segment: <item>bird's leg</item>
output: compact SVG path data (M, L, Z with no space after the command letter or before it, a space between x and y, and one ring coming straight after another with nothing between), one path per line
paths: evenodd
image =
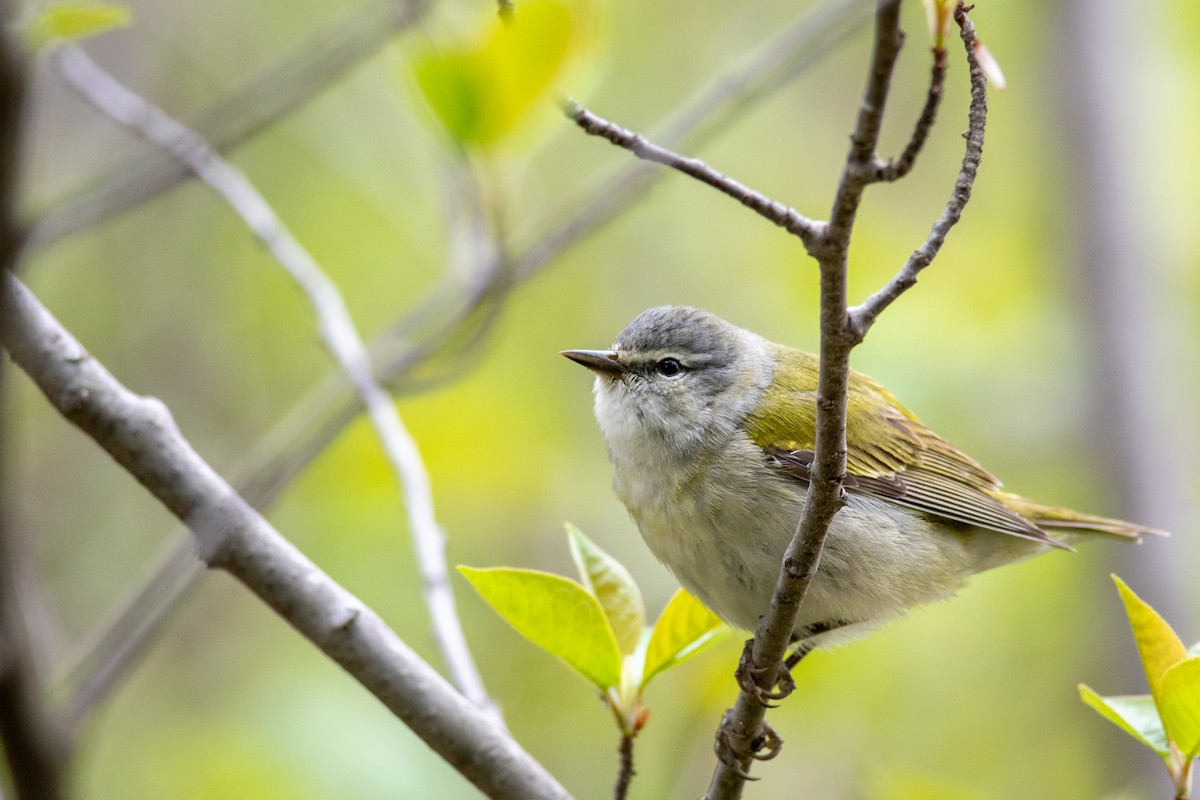
M775 707L772 701L783 700L795 690L795 681L790 672L815 648L815 637L844 626L849 623L840 621L825 623L817 623L805 627L802 634L793 632L790 643L796 647L779 666L773 690L769 687L765 688L758 684L757 679L767 668L754 666L752 656L754 639L748 639L745 643L735 674L739 688L751 695L758 702L766 708Z
M788 669L781 664L778 669L775 684L777 690L762 687L757 680L768 668L753 665L753 650L754 638L746 641L735 672L735 679L740 689L748 694L764 707L769 708L776 707L771 701L780 700L789 695L794 688L794 682Z
M760 733L752 737L743 732L734 731L730 718L732 713L731 709L726 712L718 731L714 747L714 751L723 763L733 768L740 777L746 780L757 780L742 767L742 762L748 755L750 759L766 761L775 758L782 749L783 740L767 723L763 722Z

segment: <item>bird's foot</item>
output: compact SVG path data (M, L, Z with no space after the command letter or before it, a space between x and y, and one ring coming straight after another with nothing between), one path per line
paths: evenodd
M783 700L795 690L795 683L789 668L794 665L790 658L778 666L773 688L760 686L757 679L767 671L767 667L754 666L753 661L753 639L747 639L735 673L735 678L740 689L750 695L761 705L767 708L777 707L772 701Z
M749 774L747 768L753 760L767 761L776 757L782 749L783 739L764 721L759 733L752 735L735 730L731 719L733 710L726 711L718 731L714 747L715 752L721 762L732 768L744 780L758 780Z

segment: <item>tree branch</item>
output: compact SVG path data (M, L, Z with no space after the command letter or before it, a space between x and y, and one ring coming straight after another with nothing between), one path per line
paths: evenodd
M116 81L75 45L65 45L54 52L55 61L66 80L99 110L171 153L228 203L280 265L284 267L304 292L315 312L322 338L360 399L399 481L401 494L406 500L410 528L434 635L457 687L471 701L500 721L499 710L487 695L463 633L455 605L444 555L444 535L435 517L431 483L417 447L386 391L374 379L367 351L338 289L244 174L220 157L201 137Z
M91 437L193 531L200 556L210 567L222 569L236 578L362 684L433 749L486 795L495 798L568 798L566 791L490 718L461 696L387 627L379 617L307 559L231 488L191 447L160 400L132 394L99 364L13 275L5 275L3 293L9 312L0 323L0 339L18 364L62 414Z
M674 148L685 141L698 145L708 141L742 118L746 111L784 86L842 42L865 20L867 4L861 0L828 0L824 4L805 14L777 37L741 60L741 65L714 79L654 134L653 138L661 147ZM515 280L522 280L535 274L558 255L618 216L667 174L650 162L633 161L615 176L571 206L580 210L567 220L542 235L512 261Z
M686 157L654 144L641 136L594 114L572 99L567 98L562 102L564 113L586 133L606 139L613 144L628 150L641 159L668 166L712 187L733 198L778 226L799 237L807 245L813 242L821 235L822 225L807 218L790 208L713 169L699 159Z
M891 182L904 177L910 172L926 142L936 120L937 112L944 94L944 85L948 64L948 59L945 47L935 46L932 50L933 60L929 86L924 106L908 142L900 156L887 162L877 161L877 180Z
M442 378L486 334L502 309L505 296L564 251L613 219L647 188L666 174L649 163L637 161L573 206L579 209L571 218L524 249L510 264L507 272L492 262L498 255L494 247L481 256L478 247L453 255L445 283L377 338L370 347L377 377L394 391L408 391ZM668 143L684 139L706 141L738 119L738 114L786 84L853 32L865 17L863 0L833 0L806 14L730 72L714 80L663 126L662 139ZM203 574L184 531L171 535L175 541L144 580L89 638L59 682L75 685L64 712L76 725L108 693L154 641ZM317 384L251 451L233 484L255 509L266 509L302 469L363 410L358 398L347 393L344 378L333 373ZM475 220L474 227L449 237L456 250L483 236ZM441 369L441 376L412 377L420 367L451 352ZM476 209L477 198L460 197L447 204L451 210ZM454 276L475 266L465 284Z
M878 0L871 67L842 176L834 200L829 225L815 245L807 248L820 267L821 328L815 451L807 497L799 524L787 549L769 608L760 621L750 650L747 673L763 691L774 688L802 601L819 566L821 552L831 521L844 503L843 481L846 467L846 420L850 352L861 340L873 316L857 319L847 310L847 257L854 220L866 186L878 180L876 147L892 76L902 40L898 0ZM733 754L719 759L706 798L713 800L740 797L754 759L772 757L778 750L779 740L765 724L765 705L743 688L734 707L723 720L717 737L730 746L724 752ZM974 58L973 30L961 4L956 11L972 71L972 97L968 151L950 204L934 227L927 250L931 261L949 228L956 222L969 196L982 142L986 97Z
M4 465L12 463L2 447L6 440L5 417L0 413L0 740L17 800L58 800L68 795L66 764L70 746L60 721L46 706L29 620L30 592L35 569L29 548L17 531L4 503L9 500ZM20 184L22 127L25 121L26 75L24 53L17 38L10 1L0 2L0 276L8 282L22 248L25 234L18 215L18 191ZM7 298L0 294L0 324L15 312ZM8 373L7 364L0 363L0 412L7 398L3 383Z
M935 258L951 228L957 223L969 199L982 155L987 113L987 84L986 77L976 58L975 49L977 40L974 26L960 2L954 17L960 28L960 35L965 47L971 88L971 100L968 116L968 128L965 134L966 146L960 170L951 196L924 243L914 252L900 270L885 286L849 312L851 333L860 342L880 313L916 283L918 275Z
M359 7L339 23L323 23L310 38L196 117L192 127L203 134L216 151L228 152L311 100L329 85L382 48L399 33L415 26L424 16L429 0L374 0ZM138 206L171 189L190 175L189 169L173 157L137 153L43 213L33 227L30 238L31 245L46 244L81 231Z

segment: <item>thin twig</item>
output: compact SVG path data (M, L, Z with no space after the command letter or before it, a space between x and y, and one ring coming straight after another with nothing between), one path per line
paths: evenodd
M445 760L490 798L570 798L567 792L489 716L469 702L408 647L373 611L326 575L258 514L199 456L179 430L165 405L156 399L134 394L108 373L14 276L3 276L8 313L0 322L0 342L60 413L91 437L194 533L201 558L212 567L222 569L237 579L371 692Z
M687 103L651 137L663 147L674 148L684 143L699 145L711 140L744 117L748 110L780 89L846 39L868 17L864 10L870 5L862 0L830 0L798 19L781 34L740 61L740 65L719 76ZM563 252L619 216L647 193L648 189L668 174L650 162L632 161L617 174L570 206L578 211L538 238L513 260L514 280L523 280L537 273Z
M778 226L801 238L808 245L821 235L822 226L784 205L715 170L699 159L686 157L650 142L642 136L598 116L570 98L563 100L564 113L588 134L606 139L613 144L628 150L641 159L664 165L690 176L733 198Z
M226 153L299 108L337 80L422 19L428 6L428 0L374 0L354 9L352 13L335 22L323 21L312 36L195 118L190 127L200 133L215 150ZM192 173L177 158L152 152L135 154L42 213L31 230L31 245L46 244L86 229L147 202L180 183Z
M622 737L618 750L619 758L619 764L617 780L614 786L614 800L625 800L633 777L636 773L633 760L634 735L626 733Z
M951 196L927 238L889 282L860 305L848 311L851 333L860 342L880 313L916 283L918 275L935 258L951 228L957 223L970 196L982 154L987 111L987 86L986 77L975 56L975 27L960 4L955 13L955 21L959 24L968 64L972 98L968 115L969 125L965 135L966 147L960 170Z
M894 159L884 162L877 160L877 180L891 182L902 178L910 172L926 142L929 134L936 122L937 112L944 94L944 86L948 65L947 52L943 46L935 46L932 50L933 60L929 86L924 106L908 142L900 155Z
M488 697L465 640L457 614L444 557L444 536L435 518L430 481L419 452L386 391L374 379L367 350L360 337L338 289L303 246L299 243L244 174L220 157L202 138L123 86L93 62L79 47L67 45L56 50L55 61L67 81L95 106L115 120L135 129L149 140L173 153L235 210L258 239L301 287L315 310L322 338L360 397L399 481L405 504L434 634L456 685L471 702L499 718L498 710Z

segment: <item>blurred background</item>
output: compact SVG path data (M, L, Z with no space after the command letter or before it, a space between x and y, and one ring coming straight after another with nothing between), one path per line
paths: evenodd
M1110 573L1117 572L1170 619L1188 645L1200 638L1197 538L1200 238L1200 9L1183 0L1141 6L1091 0L983 0L972 17L1009 83L991 96L987 144L974 198L934 266L876 325L853 362L1022 495L1169 529L1174 537L1133 546L1103 541L977 577L954 601L919 610L864 641L809 657L797 671L798 690L770 719L787 744L747 797L1034 799L1168 796L1158 761L1078 701L1079 681L1109 695L1145 691ZM451 564L510 565L574 574L562 526L568 519L630 567L654 616L675 588L611 492L605 448L591 416L591 376L557 355L562 348L603 348L643 308L665 303L698 305L774 340L816 349L816 271L796 240L701 184L671 173L624 204L626 212L526 274L503 273L460 335L403 380L398 406L427 460ZM84 104L43 57L37 62L28 141L27 213L42 224L22 277L69 329L129 388L164 399L199 452L225 476L245 475L268 432L294 443L316 425L292 411L331 370L300 292L210 191L190 180L127 212L74 231L55 221L109 177L155 161L155 150ZM633 166L630 154L581 133L544 100L508 138L476 148L451 140L413 77L415 66L487 22L495 9L484 1L438 0L419 27L369 51L307 102L229 151L339 285L366 338L383 336L432 295L431 315L387 340L416 342L446 317L479 273L468 236L473 199L515 263L576 214L599 213L607 181ZM478 794L367 694L226 575L204 575L147 654L81 727L74 773L81 798L469 798ZM797 20L815 35L797 51L799 74L752 101L722 106L684 151L813 217L826 217L866 69L869 3L614 1L589 6L587 50L554 83L600 114L641 132L659 132L687 101L755 59ZM184 537L149 495L50 407L21 374L7 380L11 515L33 545L47 608L39 638L50 662L63 665L160 556ZM132 25L85 42L88 53L132 88L207 133L220 129L222 102L275 65L315 61L334 34L380 11L380 3L283 0L187 2L132 2ZM401 500L372 431L357 419L287 486L267 514L280 530L440 669L419 587ZM520 638L454 576L463 622L486 681L517 739L579 798L610 797L618 737L611 718L585 682ZM632 798L695 798L709 782L714 727L736 694L730 675L742 642L739 634L657 681L647 696L653 714L638 742ZM882 285L924 238L948 196L961 156L968 93L957 39L940 123L911 178L867 192L851 256L852 301ZM907 39L885 126L883 153L902 147L923 100L929 63L923 8L905 2ZM229 115L277 100L276 84Z

